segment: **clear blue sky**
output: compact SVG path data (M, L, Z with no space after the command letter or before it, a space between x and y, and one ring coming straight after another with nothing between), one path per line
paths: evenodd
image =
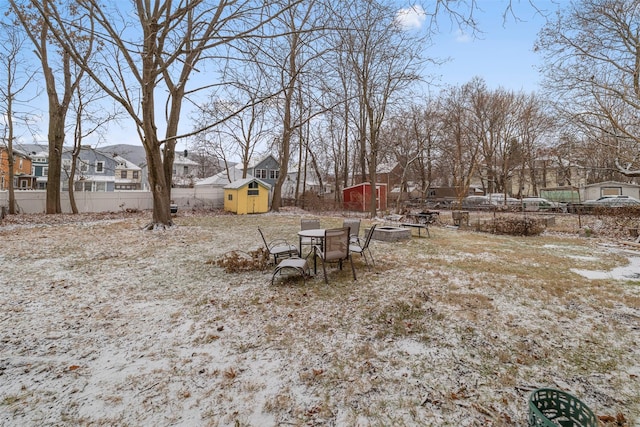
M478 9L474 13L474 17L478 22L479 34L474 38L469 29L462 33L450 25L449 21L443 20L440 33L434 40L435 44L428 52L430 56L442 58L450 57L451 61L437 68L433 67L428 71L435 75L440 75L440 80L443 84L460 85L467 83L475 76L482 77L492 90L500 86L510 90L530 92L537 90L541 76L535 67L540 64L541 56L533 52L533 46L539 31L545 23L545 18L526 0L511 0L514 15L508 13L506 18L502 16L509 4L509 0L477 0ZM558 7L558 0L554 3L550 0L534 0L536 7L552 15Z

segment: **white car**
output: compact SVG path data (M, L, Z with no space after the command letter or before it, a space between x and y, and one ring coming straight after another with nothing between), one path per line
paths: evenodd
M616 196L603 196L596 200L588 200L584 202L584 205L597 206L608 207L612 207L633 206L640 205L640 200L637 199L630 196L622 195Z

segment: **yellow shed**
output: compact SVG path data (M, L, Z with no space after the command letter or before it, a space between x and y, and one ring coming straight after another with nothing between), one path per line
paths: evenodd
M224 210L238 214L265 213L269 211L269 199L270 185L256 178L246 178L232 182L224 187Z

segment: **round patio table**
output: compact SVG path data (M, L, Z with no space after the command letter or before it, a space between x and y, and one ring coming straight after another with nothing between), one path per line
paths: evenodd
M299 253L302 258L302 240L304 237L311 238L314 242L318 243L322 246L324 240L325 234L325 229L309 229L305 230L298 231L299 239ZM314 276L317 272L316 247L314 244L314 251L313 255L314 259L313 263L314 265Z

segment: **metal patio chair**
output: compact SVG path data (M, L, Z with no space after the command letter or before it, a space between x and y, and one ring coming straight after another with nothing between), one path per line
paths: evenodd
M355 243L351 243L349 248L350 252L354 253L358 253L364 258L366 266L370 266L366 255L367 251L371 260L371 265L375 267L375 263L371 252L369 248L369 245L377 224L373 224L367 233L363 243L358 239Z
M314 252L322 261L325 283L328 283L326 264L330 262L336 262L339 264L339 268L342 269L343 262L348 260L351 264L352 271L354 280L357 280L355 270L349 249L349 227L333 229L326 229L323 244L322 246L318 245L314 245Z
M300 230L320 229L321 228L319 219L308 219L302 218L300 224ZM311 248L318 243L314 238L310 237L300 237L300 256L302 256L302 250L303 246L308 246Z
M361 222L361 219L348 218L343 220L343 227L349 227L350 229L350 243L354 243L358 241Z
M273 256L275 265L278 265L278 259L280 258L298 256L298 248L294 245L289 244L286 240L281 238L273 240L268 243L261 229L258 226L258 230L261 236L264 243L265 247L269 254L269 256Z

